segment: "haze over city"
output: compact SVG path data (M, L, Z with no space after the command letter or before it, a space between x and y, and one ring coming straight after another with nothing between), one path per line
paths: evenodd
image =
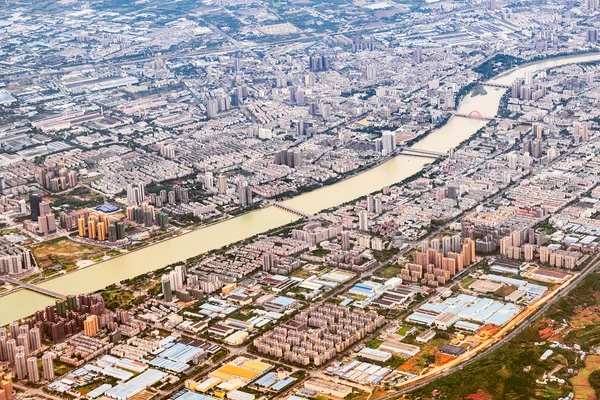
M531 399L592 400L600 394L600 1L458 0L33 0L5 0L0 11L0 400L42 399L157 400L264 400Z

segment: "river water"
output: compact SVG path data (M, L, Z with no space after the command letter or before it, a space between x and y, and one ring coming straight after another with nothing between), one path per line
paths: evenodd
M64 294L78 294L92 292L121 281L241 240L297 220L298 216L274 207L268 207L200 229L170 240L165 241L51 280L39 285L44 288ZM378 166L346 180L298 196L284 202L289 207L311 214L339 205L398 182L421 170L431 159L400 155ZM487 123L487 121L453 116L446 124L415 144L415 148L439 152L446 152L468 138ZM0 298L0 326L24 317L45 306L55 302L52 298L26 290L20 291ZM485 86L487 94L474 96L467 95L461 102L457 111L464 115L476 110L485 117L494 117L505 89ZM502 74L490 82L497 84L511 84L515 77L523 76L526 70L535 71L575 62L600 60L600 53L589 55L566 57L530 64Z

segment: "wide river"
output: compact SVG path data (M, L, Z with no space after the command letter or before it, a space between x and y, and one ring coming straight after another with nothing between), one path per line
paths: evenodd
M296 215L274 207L268 207L200 229L189 233L65 275L40 284L44 288L64 294L78 294L92 292L121 281L232 243L281 226L298 219ZM293 198L284 202L288 206L306 213L314 213L352 200L398 182L421 170L432 159L400 155L380 165L351 178ZM446 124L415 144L415 148L440 152L446 152L473 134L485 125L487 121L453 116ZM24 317L45 306L54 303L54 299L28 290L21 290L0 298L0 326ZM526 71L537 71L571 63L600 60L600 53L579 56L565 57L532 63L504 73L493 79L490 83L510 85L516 77L523 77ZM467 114L474 110L479 111L482 115L492 117L496 115L504 89L485 86L487 94L473 97L467 95L458 107L459 113Z

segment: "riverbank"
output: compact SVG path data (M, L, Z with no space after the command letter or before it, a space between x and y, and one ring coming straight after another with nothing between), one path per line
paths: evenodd
M102 289L110 284L163 268L168 265L241 241L294 221L299 217L274 207L267 207L209 226L205 226L187 233L99 263L43 283L38 286L61 293L87 293ZM285 205L309 214L330 208L379 190L383 187L399 183L422 170L431 160L403 155L391 158L377 166L335 183L285 201ZM453 117L443 126L415 143L415 148L425 149L438 152L445 152L465 141L488 122L458 117ZM21 291L3 297L0 301L0 325L19 319L46 305L54 303L52 299L26 291ZM489 94L466 98L459 108L475 106L483 110L495 115L504 90L500 91L487 90ZM551 60L539 63L551 67L570 63L567 57L558 61ZM600 59L600 53L577 58L574 62L595 58ZM537 68L546 68L534 63Z

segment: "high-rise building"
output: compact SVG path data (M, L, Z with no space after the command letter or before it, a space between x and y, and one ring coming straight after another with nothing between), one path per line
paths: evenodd
M367 211L370 213L374 213L375 211L375 200L373 196L372 195L368 195L366 200L367 206Z
M23 347L23 351L25 355L28 355L30 350L29 335L25 333L20 333L17 338L17 345Z
M162 276L161 283L162 288L163 298L165 301L170 302L172 301L172 293L170 277L170 276L166 274Z
M423 58L422 49L419 47L418 47L413 50L413 62L416 64L420 64L423 62Z
M367 211L361 210L358 215L359 219L359 229L363 231L368 231L368 215Z
M20 381L21 380L25 379L27 375L27 363L25 354L22 352L22 348L21 347L21 352L19 352L19 348L17 348L17 353L15 357L15 364L17 372L17 377Z
M31 213L31 220L33 221L37 221L39 216L40 216L40 204L41 204L43 200L43 196L40 194L30 194L29 197L29 202Z
M382 214L383 210L383 206L381 197L377 197L375 200L375 213L379 215L380 214Z
M219 111L219 100L217 99L210 99L209 101L208 99L206 106L207 116L209 119L214 118L216 117Z
M396 150L397 145L396 140L396 136L394 132L384 132L381 138L382 140L382 148L383 148L382 152L384 155L388 155L392 153Z
M42 335L40 329L37 327L33 327L29 332L29 342L31 350L31 351L35 351L41 348L42 344Z
M598 11L599 7L599 1L597 0L585 0L584 4L587 11L592 11L590 12Z
M32 357L27 358L27 367L28 381L34 383L39 382L40 378L38 365L37 360L37 358L32 356Z
M89 315L84 321L83 325L84 327L84 331L86 336L91 337L95 336L98 332L99 328L99 323L98 316L94 315Z
M246 207L250 205L252 205L253 201L252 196L252 190L251 188L245 180L243 180L239 182L239 189L238 187L240 206L242 207Z
M55 358L54 353L50 352L46 352L42 357L42 361L43 375L45 380L49 381L53 380L55 376L54 369L53 359Z
M226 176L222 175L221 174L218 178L218 190L219 194L223 194L227 193L228 185Z
M209 190L213 188L214 186L214 178L212 172L206 172L204 176L204 185L205 189Z
M12 338L6 341L6 357L10 364L14 364L16 359L17 351L17 340Z
M341 244L342 250L346 251L350 250L350 237L349 232L345 231L341 233Z

